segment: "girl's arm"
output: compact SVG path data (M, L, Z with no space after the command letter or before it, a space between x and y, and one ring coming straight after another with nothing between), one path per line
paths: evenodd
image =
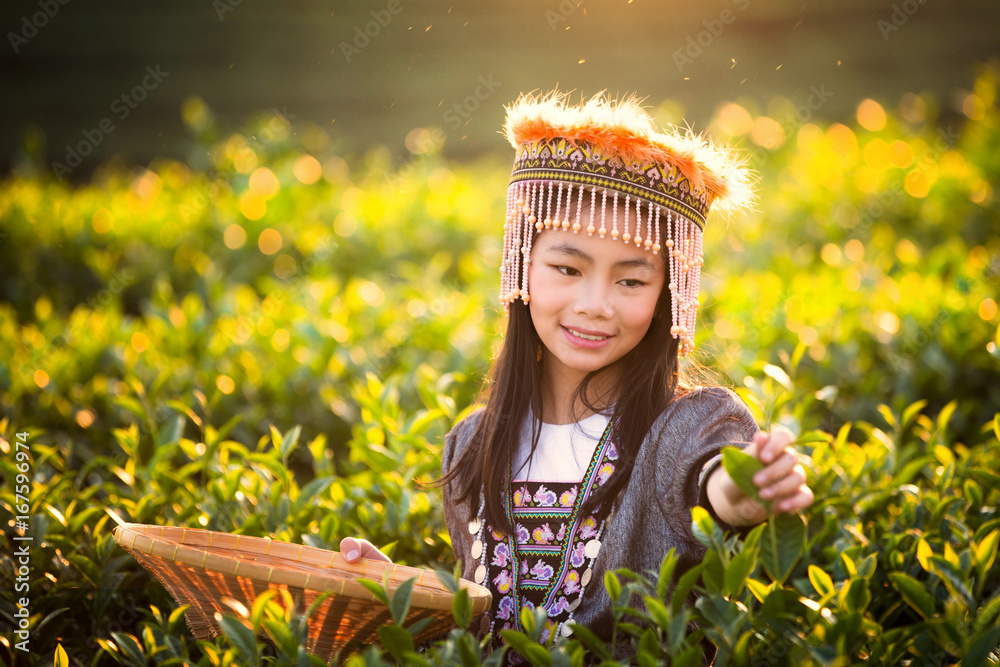
M772 510L777 513L797 511L810 505L814 498L812 490L807 486L805 472L790 446L793 436L785 427L777 426L769 433L758 433L744 451L757 457L766 466L753 477L762 499L772 501ZM713 510L720 519L733 526L743 526L759 523L767 517L765 509L751 498L743 494L720 464L710 475L707 481L707 494Z

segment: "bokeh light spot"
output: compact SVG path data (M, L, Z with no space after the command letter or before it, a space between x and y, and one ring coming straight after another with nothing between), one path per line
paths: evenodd
M258 240L258 246L261 252L266 255L271 255L277 253L282 248L283 242L280 232L272 228L266 228L260 234Z
M762 116L754 120L751 131L751 139L758 145L769 150L775 150L781 147L785 139L784 131L780 124L773 119L766 116Z
M239 211L249 220L258 220L262 218L266 212L266 202L259 196L252 192L248 191L241 194L238 201Z
M44 370L38 369L34 372L33 377L34 381L37 386L44 389L49 383L50 379L48 374Z
M79 426L85 429L90 427L96 419L96 414L92 411L88 409L78 410L75 416L75 420Z
M821 251L821 256L824 262L831 266L836 267L840 262L842 258L842 253L840 247L833 243L829 243L824 245Z
M235 250L243 246L247 238L247 234L243 227L234 223L227 226L224 232L223 239L227 248Z
M316 158L310 155L303 155L296 159L293 168L293 175L302 183L308 185L314 184L321 178L323 171L322 166Z
M862 260L864 256L864 244L858 239L851 239L845 244L844 253L851 262L858 262Z
M274 350L278 352L282 352L286 350L290 343L290 334L285 328L278 328L272 336L271 343Z
M235 390L235 383L233 379L226 375L221 375L216 378L216 387L224 394L229 395Z
M295 275L297 271L297 264L294 258L286 253L283 253L276 258L273 269L276 276L280 279L285 280Z
M886 114L882 106L874 100L870 99L865 99L859 105L857 111L857 118L860 125L866 129L872 131L879 131L885 128L886 124Z
M100 234L104 234L110 231L113 227L114 219L112 213L104 207L97 209L92 218L92 224L95 231Z
M731 136L741 136L746 134L751 131L754 123L753 119L749 112L741 105L734 103L727 103L720 108L716 115L715 122L721 132Z
M827 130L826 136L832 150L842 155L848 156L857 149L857 141L853 131L846 125L839 123L834 123Z
M985 298L980 304L978 312L980 317L984 320L989 321L993 319L997 314L998 307L996 301L991 298Z
M136 352L141 353L147 349L149 344L149 339L143 332L135 332L131 337L131 346Z
M909 145L900 140L896 140L889 146L889 154L892 164L897 167L904 168L910 166L913 160L913 152Z
M906 176L904 183L905 190L911 196L915 198L923 198L928 195L930 188L930 183L926 174L922 171L910 171Z
M962 105L962 112L971 120L977 121L982 120L985 116L985 103L978 95L971 93L964 98Z
M357 222L353 215L346 212L342 212L335 218L333 226L335 232L338 236L345 237L349 237L354 234L357 229Z
M278 180L274 173L269 169L265 167L260 167L253 171L249 180L249 187L250 191L258 195L265 200L269 199L275 196L281 188Z

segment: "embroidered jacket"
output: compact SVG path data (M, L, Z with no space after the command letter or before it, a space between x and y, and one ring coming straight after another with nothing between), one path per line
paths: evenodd
M734 393L725 388L706 388L693 391L674 401L656 420L642 444L626 488L620 495L615 515L605 529L599 554L593 565L593 576L573 620L586 626L600 637L609 641L612 624L611 603L602 583L606 570L626 567L638 573L658 572L663 556L674 547L679 560L675 573L675 578L701 560L705 550L691 532L691 509L697 505L708 506L700 480L705 466L718 464L716 458L724 443L749 442L759 430L748 409ZM463 578L473 580L478 561L469 555L474 537L467 529L469 521L475 517L476 508L454 502L452 483L443 488L443 508L455 555L463 564ZM443 470L447 471L469 442L481 413L477 411L456 425L446 437L442 458Z

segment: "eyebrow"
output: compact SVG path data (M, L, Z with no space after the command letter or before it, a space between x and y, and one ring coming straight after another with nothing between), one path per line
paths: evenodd
M592 264L595 259L577 247L567 243L563 243L551 246L548 250L562 254L576 257L584 261ZM615 268L644 268L656 272L655 266L646 259L637 257L619 261L614 264Z

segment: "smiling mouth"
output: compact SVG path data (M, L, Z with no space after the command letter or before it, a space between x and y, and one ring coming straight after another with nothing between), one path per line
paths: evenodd
M595 335L585 334L568 327L564 327L568 332L575 336L585 340L595 341L599 341L604 340L611 336L605 335Z

